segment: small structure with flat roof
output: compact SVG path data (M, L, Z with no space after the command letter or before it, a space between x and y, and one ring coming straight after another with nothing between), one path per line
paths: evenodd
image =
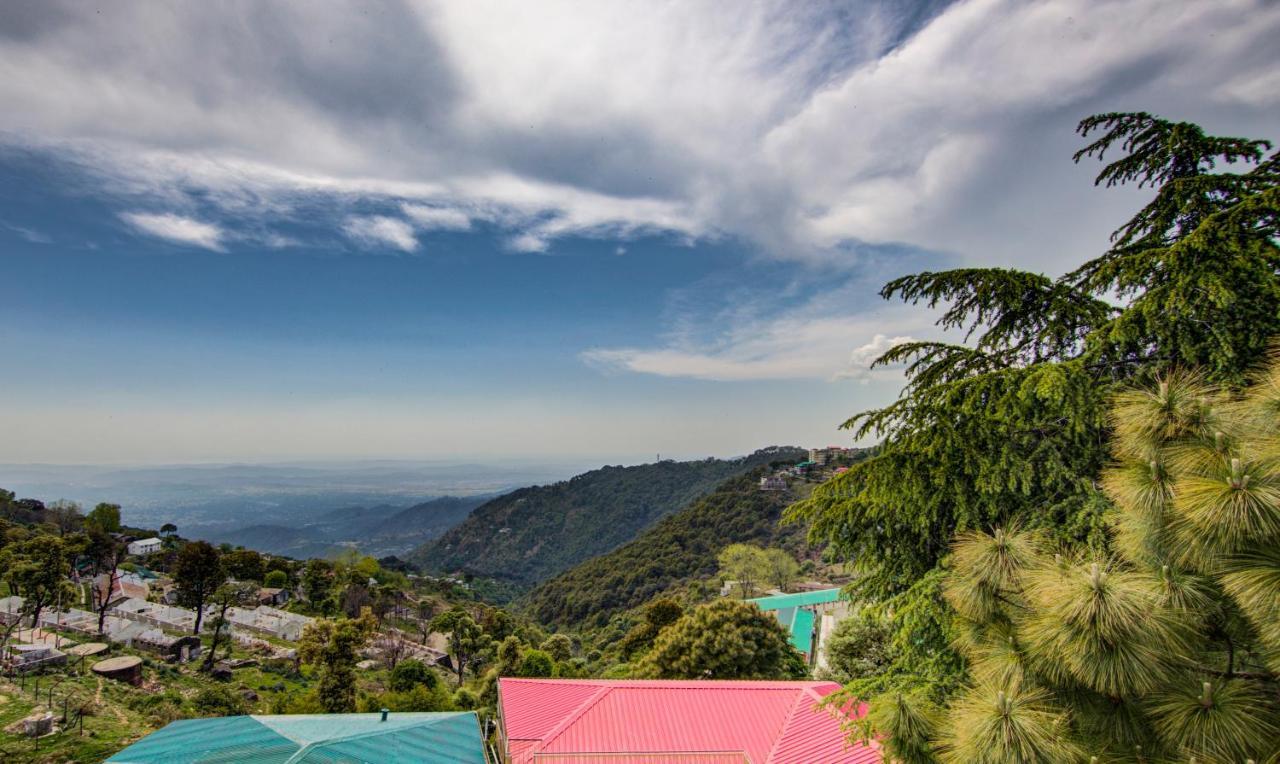
M243 764L329 764L336 762L358 764L487 764L478 719L474 712L432 713L383 713L308 715L252 715L175 721L107 759L108 764L181 764L216 761Z
M135 656L121 656L99 661L92 666L91 670L98 675L137 686L142 683L142 659Z
M6 648L2 663L6 672L23 673L39 670L52 666L65 664L67 660L66 654L55 648L44 644L10 644Z

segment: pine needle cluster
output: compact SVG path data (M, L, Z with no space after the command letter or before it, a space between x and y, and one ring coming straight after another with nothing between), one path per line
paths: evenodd
M960 624L954 641L969 663L969 685L940 710L921 696L888 695L873 700L868 725L884 737L887 760L924 763L1213 762L1280 761L1280 416L1280 357L1241 395L1228 395L1194 374L1171 371L1151 386L1119 394L1111 413L1113 465L1105 471L1103 485L1115 508L1110 516L1114 553L1070 554L1056 550L1044 535L1016 527L959 534L953 545L943 594Z

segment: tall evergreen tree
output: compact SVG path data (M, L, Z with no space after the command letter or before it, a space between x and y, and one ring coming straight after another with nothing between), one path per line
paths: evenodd
M1272 551L1280 546L1280 468L1276 412L1280 403L1280 359L1245 397L1227 396L1186 371L1165 376L1152 388L1121 394L1112 416L1114 465L1103 475L1107 494L1114 502L1115 553L1059 554L1042 534L1016 529L962 533L954 546L944 591L957 616L957 643L969 661L971 684L948 704L945 722L923 731L895 728L892 711L869 726L895 739L894 746L925 752L914 761L997 762L1141 761L1271 762L1280 758L1280 637L1280 563ZM916 716L936 719L936 712L918 697L905 703ZM905 704L897 695L872 702L892 710Z
M1097 481L1106 462L1106 401L1119 386L1151 377L1177 365L1197 365L1211 383L1238 384L1261 356L1267 338L1280 331L1280 158L1266 141L1207 136L1197 125L1167 121L1144 113L1096 115L1080 123L1079 133L1095 140L1075 155L1076 161L1121 152L1096 178L1099 185L1137 184L1155 189L1155 198L1114 234L1112 248L1077 270L1057 278L1015 270L974 268L906 276L886 284L882 296L942 309L939 326L964 332L965 343L914 342L891 348L876 364L905 364L907 382L899 399L886 407L859 413L843 424L859 438L881 436L878 452L822 486L788 512L791 519L810 522L813 537L831 542L859 570L858 593L896 615L899 667L887 679L924 674L940 695L956 687L963 663L949 646L953 634L937 567L955 532L1016 522L1075 547L1104 547L1106 499Z

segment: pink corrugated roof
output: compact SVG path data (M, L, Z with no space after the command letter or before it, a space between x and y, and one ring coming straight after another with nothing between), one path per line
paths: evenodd
M671 754L667 753L655 754L630 754L621 756L610 754L556 754L537 754L531 761L535 764L751 764L742 753L729 753L725 754L715 753Z
M510 759L515 764L596 764L596 760L617 764L869 764L880 761L877 750L848 742L841 723L849 718L818 706L823 697L840 688L831 682L584 680L505 679L500 680L502 718Z

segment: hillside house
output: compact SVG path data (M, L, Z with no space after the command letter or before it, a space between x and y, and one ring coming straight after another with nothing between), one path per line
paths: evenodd
M150 602L142 599L130 598L114 605L108 612L113 615L129 620L179 632L191 632L195 624L195 611L163 604Z
M839 458L850 456L854 453L854 449L835 446L829 446L825 448L813 448L809 449L809 461L818 466L825 466Z
M179 636L167 634L158 629L153 628L142 632L133 638L133 647L157 654L168 660L184 663L196 658L201 654L202 644L200 638L191 634Z
M538 764L542 762L598 762L612 764L650 764L654 762L723 764L879 764L882 755L875 745L851 743L843 726L867 711L863 705L836 714L819 704L841 686L833 682L801 681L611 680L529 679L499 679L499 742L501 764Z
M257 601L261 605L277 607L286 604L291 598L289 590L281 588L264 587L259 589L257 593Z
M120 573L113 577L107 572L94 577L92 584L97 596L101 597L105 592L108 603L113 604L126 599L137 599L146 600L150 592L149 587L144 579L134 573Z
M308 624L314 622L314 618L292 613L267 606L260 606L254 609L234 608L228 609L227 616L233 627L288 641L297 641Z
M154 537L129 542L127 546L128 554L132 556L145 556L160 551L163 545L162 539Z
M786 480L782 477L778 475L762 476L759 482L759 490L764 491L785 491L788 487Z

